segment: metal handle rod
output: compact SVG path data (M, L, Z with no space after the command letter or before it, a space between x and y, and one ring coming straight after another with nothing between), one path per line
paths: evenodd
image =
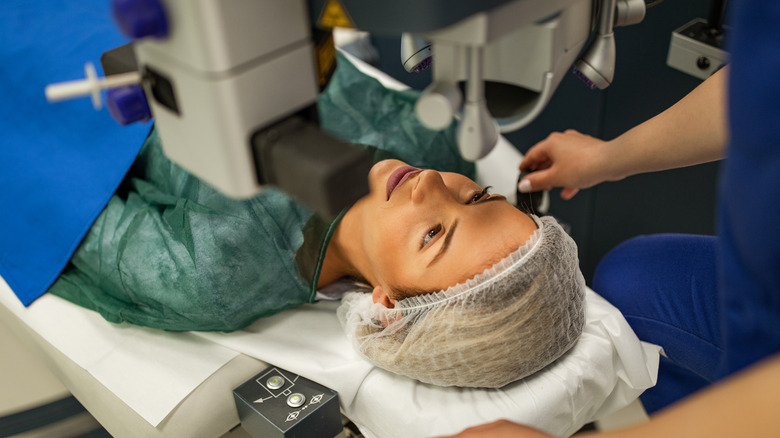
M606 0L602 2L602 9L600 12L598 33L601 35L610 35L613 31L615 18L616 8L616 0Z
M708 24L711 29L719 33L723 30L723 25L726 13L727 0L713 0L710 9L708 19Z
M473 103L484 100L484 87L482 57L483 59L483 49L479 46L472 46L468 48L467 57L467 62L469 70L466 87L466 101Z

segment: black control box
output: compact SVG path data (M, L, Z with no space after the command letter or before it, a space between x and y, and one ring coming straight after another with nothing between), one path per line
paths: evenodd
M243 428L252 436L258 438L294 437L301 438L320 438L335 437L343 430L337 392L317 383L277 367L271 366L233 390L234 398Z

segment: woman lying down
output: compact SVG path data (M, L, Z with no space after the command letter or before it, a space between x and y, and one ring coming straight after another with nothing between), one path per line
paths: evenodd
M343 278L357 279L371 287L345 295L337 314L356 349L377 366L427 383L473 387L499 387L534 373L572 348L582 330L584 281L579 270L576 245L553 218L528 216L503 199L460 174L417 169L396 160L383 160L374 165L369 175L370 192L335 221L327 224L281 193L269 188L248 202L228 199L165 159L154 130L140 155L150 173L134 181L135 189L125 197L113 197L50 292L99 312L108 320L171 330L205 330L230 331L239 329L262 317L315 300L316 293Z
M131 188L112 197L50 292L100 313L106 319L168 330L234 331L260 318L316 300L318 291L328 294L346 278L362 283L343 296L338 315L348 337L363 356L381 368L431 384L470 387L499 387L534 373L560 357L576 343L583 326L584 281L579 269L575 243L552 218L526 215L505 200L460 174L415 168L395 159L376 162L369 174L370 193L329 223L272 187L249 201L226 198L164 157L158 135L153 128L137 160Z

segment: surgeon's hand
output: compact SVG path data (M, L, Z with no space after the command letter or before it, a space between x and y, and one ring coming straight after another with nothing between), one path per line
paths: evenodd
M442 438L554 438L546 433L530 427L514 423L507 420L499 420L495 422L469 428L456 435L448 437L439 437Z
M561 197L567 200L572 198L580 189L588 188L605 181L621 179L621 177L608 174L608 143L598 139L574 130L567 130L563 133L554 132L528 150L519 166L521 171L534 171L520 181L520 192L533 192L543 190L550 190L555 187L563 187Z

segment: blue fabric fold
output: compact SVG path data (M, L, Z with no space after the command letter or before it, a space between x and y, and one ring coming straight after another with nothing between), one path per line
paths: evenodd
M93 62L100 72L100 54L129 41L119 33L111 17L109 1L78 2L63 0L4 0L0 6L0 132L0 274L24 305L28 305L45 292L59 274L91 225L118 186L137 154L150 128L149 123L120 127L104 109L96 113L88 97L51 104L45 100L44 88L47 84L84 78L84 62Z

